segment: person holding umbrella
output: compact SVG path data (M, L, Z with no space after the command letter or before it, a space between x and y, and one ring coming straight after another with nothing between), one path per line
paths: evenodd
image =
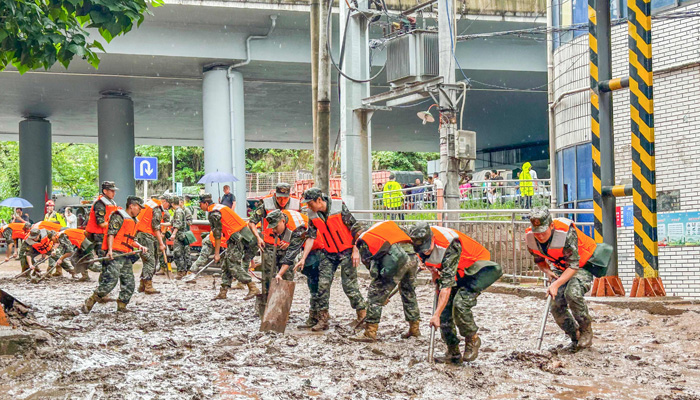
M15 209L15 213L13 214L11 222L14 223L32 223L27 213L24 213L22 209L23 208L17 208Z

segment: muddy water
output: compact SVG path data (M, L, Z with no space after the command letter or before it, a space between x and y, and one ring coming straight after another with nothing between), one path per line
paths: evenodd
M406 328L398 296L385 308L377 344L358 344L347 339L352 333L346 326L354 314L337 281L332 293L332 328L321 335L293 328L305 318L308 295L303 278L299 278L287 334L262 334L251 301L243 302L244 291L229 291L229 300L212 302L219 280L210 276L199 279L198 285L173 284L158 276L154 284L163 294L151 296L135 293L128 314L115 315L116 303L98 304L89 316L74 312L95 287L97 282L79 283L56 277L37 285L3 279L18 273L18 264L0 269L0 286L35 308L36 320L54 330L53 341L24 356L0 357L0 399L66 398L105 399L452 399L700 399L700 310L692 309L679 316L662 316L592 304L595 333L594 348L573 354L557 349L568 341L553 323L548 326L544 342L549 351L533 352L542 305L542 300L487 293L481 296L475 312L483 343L478 361L461 367L427 364L428 328L423 322L421 339L400 340L399 336ZM427 286L418 289L424 322L428 320L432 300ZM444 352L444 345L438 340L436 353ZM365 293L368 282L361 282Z

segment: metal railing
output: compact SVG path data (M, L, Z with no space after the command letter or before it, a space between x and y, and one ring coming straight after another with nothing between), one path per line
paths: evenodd
M500 264L504 272L504 277L514 283L518 283L525 279L541 279L543 275L533 261L533 257L529 254L525 241L525 231L530 225L527 216L531 210L525 209L502 209L498 210L484 209L463 210L354 210L353 214L362 222L369 224L384 220L393 220L402 227L421 222L438 225L455 229L473 238L489 250L491 254L491 260ZM593 214L591 209L551 209L553 217L564 216L569 218L581 214ZM592 223L576 222L579 229L588 230L592 229ZM395 218L400 213L404 218Z
M246 173L246 184L247 196L251 198L263 196L268 194L275 189L276 184L282 182L288 183L293 186L296 181L312 179L313 175L310 171L299 171L264 173Z

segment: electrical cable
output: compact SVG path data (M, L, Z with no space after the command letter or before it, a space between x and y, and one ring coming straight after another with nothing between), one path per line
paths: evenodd
M327 39L326 46L327 50L329 54L329 57L333 65L340 75L353 82L358 83L366 83L370 82L378 77L384 70L386 66L386 62L374 76L372 76L368 79L357 79L349 76L343 72L334 59L332 50L331 41ZM329 1L328 14L327 20L326 35L327 38L330 38L330 32L333 1ZM344 46L347 36L348 35L343 35L343 41L342 46ZM348 19L352 10L352 9L348 8ZM347 28L347 22L346 24L346 30Z
M469 81L469 78L465 74L462 68L457 59L455 52L454 32L451 23L451 13L449 7L449 0L445 0L446 9L449 31L451 42L451 51L454 59L459 69L465 80Z

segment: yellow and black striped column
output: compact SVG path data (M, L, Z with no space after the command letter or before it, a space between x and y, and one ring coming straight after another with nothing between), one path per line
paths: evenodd
M635 277L631 294L632 297L653 296L665 296L665 291L658 274L658 260L655 161L652 54L651 37L651 0L628 0L629 79L632 144L632 164L634 215Z
M599 95L598 80L599 82L598 67L598 30L597 21L596 2L601 0L588 0L589 32L590 83L591 121L592 164L593 197L594 219L594 238L597 243L603 243L603 214L602 209L603 205L602 194L601 169L600 144L600 122Z

